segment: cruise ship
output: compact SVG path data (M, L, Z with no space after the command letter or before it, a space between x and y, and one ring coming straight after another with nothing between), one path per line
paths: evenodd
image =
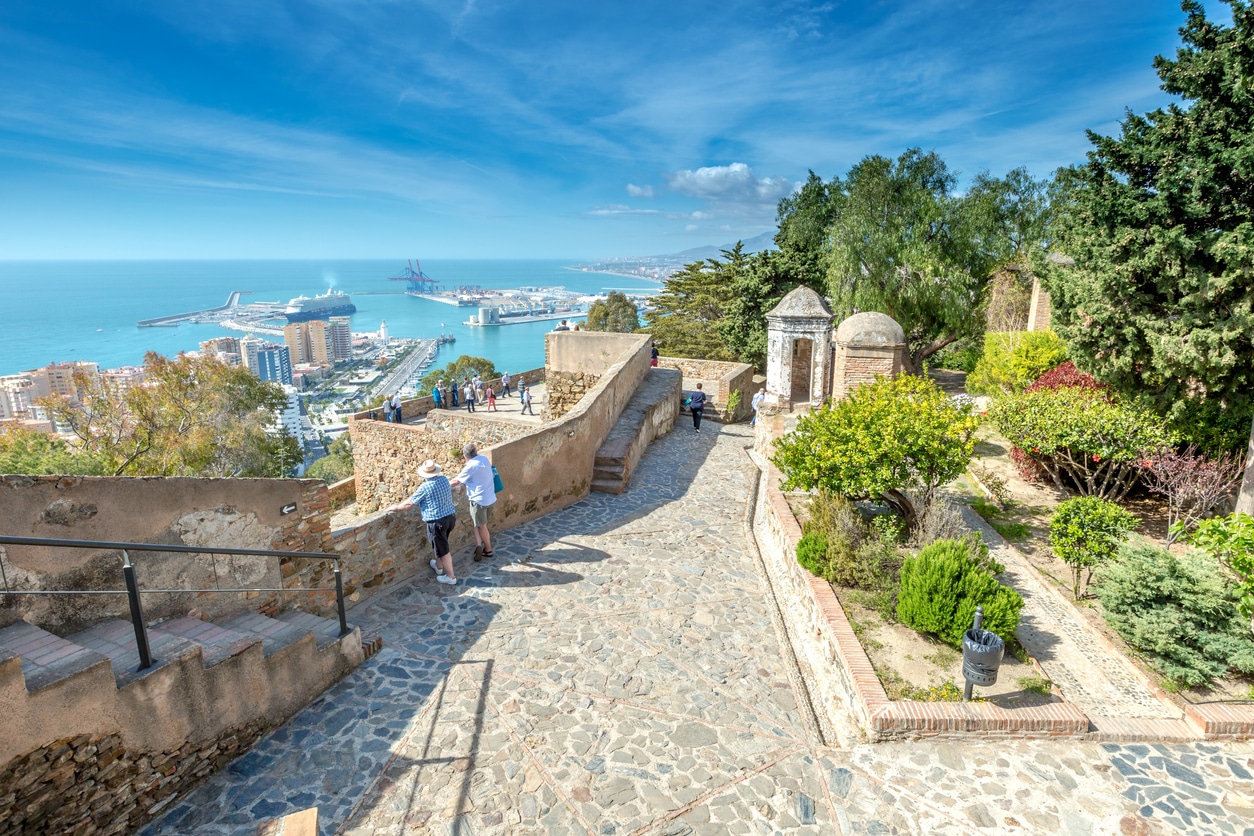
M349 295L338 291L331 291L326 294L313 297L300 296L291 300L284 312L288 322L299 322L325 318L331 316L352 314L357 310Z

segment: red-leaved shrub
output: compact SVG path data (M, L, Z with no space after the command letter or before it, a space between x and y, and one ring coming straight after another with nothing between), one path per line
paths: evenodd
M1040 462L1022 449L1012 446L1010 450L1010 459L1021 478L1030 483L1045 483L1049 481L1049 474Z
M1043 389L1077 388L1099 390L1105 391L1109 388L1104 384L1100 383L1090 375L1079 371L1071 361L1065 361L1042 375L1033 383L1027 387L1027 391L1035 391Z

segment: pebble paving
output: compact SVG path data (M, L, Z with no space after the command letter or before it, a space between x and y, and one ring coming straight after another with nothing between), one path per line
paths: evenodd
M840 734L849 746L822 746L778 631L756 552L746 537L744 514L754 483L747 428L708 423L700 436L683 423L652 445L623 496L598 495L495 538L497 558L476 565L460 554L458 588L440 587L427 577L400 584L351 611L350 620L384 636L385 649L146 828L146 834L241 834L269 817L317 805L322 834L767 834L1046 833L1091 834L1221 833L1254 836L1254 745L1244 743L1158 746L1036 741L859 744L850 724Z

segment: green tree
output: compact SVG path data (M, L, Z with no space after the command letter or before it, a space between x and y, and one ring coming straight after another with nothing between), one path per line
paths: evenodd
M494 365L489 359L467 355L461 355L442 369L429 372L422 378L422 386L428 391L432 390L439 380L443 379L447 385L452 385L454 380L459 382L468 377L473 378L476 373L484 380L494 379L498 376Z
M11 427L0 431L0 474L51 475L108 475L111 471L108 460L97 452L75 450L60 439L45 433L20 427Z
M333 484L353 476L354 472L354 464L351 439L346 431L328 447L328 455L315 461L308 469L304 475L308 478L321 478L329 484Z
M288 400L280 385L260 381L244 367L230 367L214 359L182 355L172 360L150 351L145 357L146 384L132 388L119 398L99 381L79 375L75 380L83 399L76 405L55 396L41 401L74 433L83 451L104 457L114 475L156 476L283 477L303 459L298 441L285 431L275 430L277 416Z
M858 387L848 398L799 419L794 431L777 440L774 461L785 477L785 488L825 488L855 500L873 498L882 500L896 509L913 529L919 508L930 504L937 488L963 473L973 453L978 419L972 415L970 405L962 405L949 398L929 379L904 374L896 378L880 378Z
M735 356L722 339L719 328L727 306L733 297L733 287L736 276L747 267L748 257L742 252L742 243L738 242L732 249L722 251L726 260L710 259L689 264L666 280L662 290L653 300L654 309L645 315L645 329L652 333L654 343L662 352L671 356L701 359L732 360Z
M765 315L790 291L801 285L810 287L822 295L827 292L827 231L836 218L839 180L825 183L812 170L807 181L798 192L780 200L777 213L778 230L774 239L777 249L760 252L749 259L744 270L736 271L732 278L732 292L719 327L723 341L739 360L764 369L767 340Z
M1232 10L1232 27L1207 20L1201 1L1187 0L1181 5L1187 16L1175 59L1159 56L1153 61L1164 91L1183 100L1144 115L1126 113L1118 138L1088 133L1093 145L1086 164L1059 172L1058 247L1075 265L1043 265L1052 304L1052 325L1069 345L1077 366L1129 396L1146 399L1178 425L1248 427L1254 406L1254 285L1251 255L1254 247L1254 70L1254 10L1245 0L1225 0ZM1246 432L1226 433L1219 442L1230 449L1242 447Z
M1067 500L1059 504L1050 522L1050 543L1056 555L1071 567L1073 578L1073 598L1078 600L1096 568L1110 559L1117 553L1127 535L1139 522L1137 517L1116 504L1094 496L1084 496Z
M593 302L588 311L585 326L587 330L593 331L631 333L640 328L636 305L623 293L616 291L611 291L606 299Z

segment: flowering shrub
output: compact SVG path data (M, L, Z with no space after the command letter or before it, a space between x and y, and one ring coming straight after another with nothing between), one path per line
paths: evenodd
M1239 484L1242 477L1243 461L1237 456L1227 452L1212 458L1199 453L1193 444L1183 451L1168 449L1160 452L1143 462L1145 483L1151 490L1166 497L1167 503L1169 532L1167 540L1168 546L1226 501Z
M967 379L967 390L974 393L991 395L1021 390L1044 373L1066 359L1067 349L1061 339L1051 331L1025 331L1021 332L988 332L985 337L984 353Z
M1096 497L1089 496L1076 498L1060 503L1050 523L1050 542L1057 556L1071 567L1073 578L1073 597L1078 600L1082 592L1081 575L1085 571L1084 584L1091 578L1094 568L1114 555L1129 532L1138 523L1138 518L1115 504Z
M1156 415L1138 407L1110 399L1106 394L1092 389L1064 388L1029 391L1000 398L990 408L988 416L1007 439L1040 466L1059 489L1116 500L1122 499L1139 478L1142 462L1171 443L1172 438Z

